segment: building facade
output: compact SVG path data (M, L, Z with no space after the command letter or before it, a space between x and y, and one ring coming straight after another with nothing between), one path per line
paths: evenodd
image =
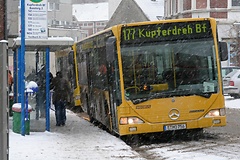
M73 4L73 13L72 11L73 19L74 23L76 23L80 29L84 32L85 36L89 36L93 34L103 30L105 27L109 19L108 16L108 2L102 2L100 3L91 3L77 4Z
M75 22L73 22L72 13L72 0L48 0L48 36L51 37L59 36L60 37L71 35L73 35L71 37L75 40L80 40L82 37L82 32ZM9 47L11 48L12 44L12 40L20 35L19 29L20 27L19 20L20 22L20 8L19 4L20 0L7 0L7 26L7 37L9 41ZM60 31L57 36L56 32L56 29L54 28L58 28ZM73 29L75 34L73 34ZM3 15L5 14L0 14Z
M114 1L109 0L109 8L112 8L112 10L115 8L114 12L110 11L108 12L111 16L107 25L106 28L110 27L114 25L128 23L136 22L149 21L154 21L162 19L164 14L164 2L161 0L119 0L114 3L115 1ZM120 2L117 7L115 4L119 2Z
M49 37L71 37L76 41L78 41L83 38L83 37L82 33L85 32L81 30L77 24L73 21L72 10L72 0L48 0L48 33Z
M216 19L218 23L218 28L219 40L228 42L230 50L231 59L224 65L240 65L240 8L240 0L165 0L164 5L164 15L165 19L189 18L206 17L211 17Z
M72 21L72 1L70 0L48 0L48 37L71 37L76 41L82 39L84 35L82 30ZM13 45L13 39L14 39L21 36L19 29L20 29L20 23L19 25L20 19L20 0L7 0L7 33L6 31L8 41L9 51L9 69L13 71L13 51L11 50ZM26 76L29 74L36 65L36 57L35 52L28 52L25 57L26 61ZM54 71L54 63L55 59L54 54L50 54L51 58L51 65L50 69L53 73ZM43 61L43 58L40 58L40 61ZM43 64L45 62L39 62ZM44 56L43 52L41 55ZM0 14L3 15L5 14Z

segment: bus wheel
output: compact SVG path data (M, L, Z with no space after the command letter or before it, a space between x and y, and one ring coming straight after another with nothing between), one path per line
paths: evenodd
M128 135L124 136L121 136L121 138L126 144L135 147L133 146L138 146L140 143L140 136L138 135Z
M89 112L89 116L90 122L94 124L96 121L93 115L93 111L92 110Z
M94 122L94 118L91 116L89 116L89 120L92 124Z
M203 128L199 128L195 129L191 129L186 131L187 132L185 136L187 139L192 140L198 140L203 137Z

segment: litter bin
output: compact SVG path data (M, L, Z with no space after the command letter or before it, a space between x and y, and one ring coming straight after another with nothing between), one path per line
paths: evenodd
M12 117L13 116L12 107L14 99L13 93L10 93L9 96L9 116Z
M12 107L13 115L13 132L18 133L20 134L21 132L21 103L15 103L15 105L14 103ZM30 134L30 113L32 110L32 108L29 104L28 107L28 117L27 121L25 117L25 134L28 135Z

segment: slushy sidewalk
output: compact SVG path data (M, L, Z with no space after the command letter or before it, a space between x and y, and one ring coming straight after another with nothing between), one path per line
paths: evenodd
M67 160L127 160L131 159L136 160L141 160L140 156L137 152L133 151L131 147L124 142L118 138L95 126L77 114L67 109L67 120L65 126L57 127L55 124L55 118L54 111L51 110L51 114L50 132L45 131L45 120L35 120L32 114L33 119L31 119L30 124L30 135L23 136L15 133L10 130L9 138L9 142L10 150L9 149L10 160Z

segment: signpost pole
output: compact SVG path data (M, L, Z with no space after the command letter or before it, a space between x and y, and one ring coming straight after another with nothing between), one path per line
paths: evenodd
M25 95L25 79L24 75L25 69L25 0L21 0L21 52L20 61L19 59L20 64L19 68L20 70L20 74L18 78L20 78L20 93L21 111L21 135L24 136L25 136Z
M46 130L49 131L50 131L50 112L49 114L50 108L50 85L49 81L50 83L49 64L50 62L49 57L50 49L48 46L46 49Z

